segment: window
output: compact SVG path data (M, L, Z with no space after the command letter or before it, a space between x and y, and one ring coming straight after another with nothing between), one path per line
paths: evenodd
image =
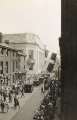
M14 56L16 57L16 52L14 52Z
M0 61L0 74L3 74L3 61Z
M25 62L25 58L24 56L24 60Z
M48 55L48 50L45 50L45 56L47 59Z
M13 57L14 55L14 50L13 52Z
M6 73L8 73L8 62L6 62Z
M18 53L16 51L16 57L18 57Z
M13 62L13 73L14 71L14 60Z
M4 48L1 49L1 53L3 56L4 50Z
M34 57L34 51L33 50L29 50L29 58L33 59Z
M33 64L30 64L29 70L33 70Z
M25 70L25 66L24 64L24 68Z
M8 56L8 50L6 50L6 56Z
M18 68L18 62L16 60L16 68Z

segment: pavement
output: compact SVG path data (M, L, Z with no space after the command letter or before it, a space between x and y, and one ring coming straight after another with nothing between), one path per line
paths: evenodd
M61 120L60 116L61 114L61 98L59 96L56 103L56 110L54 118L54 120Z
M36 92L32 95L33 96L29 98L25 103L21 110L20 109L14 117L13 116L11 120L33 120L33 117L35 113L35 110L36 112L39 107L42 100L44 96L45 95L41 93L41 86L40 86L36 88L38 89L34 91ZM46 93L46 92L45 91L45 93Z
M14 103L13 102L9 104L9 111L4 113L0 113L0 120L11 120L18 112L18 111L22 109L26 101L27 101L34 95L38 88L39 87L35 87L32 93L25 93L23 97L22 98L19 94L18 96L20 105L20 109L14 109Z
M41 100L43 99L44 95L42 96L40 95L41 91L40 93L39 91L41 87L42 86L37 86L39 87L35 87L32 93L25 93L25 94L22 98L21 95L18 95L20 105L20 109L14 109L14 103L13 102L9 104L9 108L10 107L8 112L4 113L0 113L0 120L19 120L20 119L21 120L22 116L24 117L23 120L25 120L25 116L26 118L26 120L33 120L31 119L32 118L28 119L30 116L30 114L28 115L29 112L33 112L32 111L31 109L36 109L36 107L38 108L36 104L37 104L37 101L38 101L39 104L40 103ZM60 108L61 104L60 103L60 96L57 100L56 109L54 120L60 120L60 112L61 114ZM22 113L22 111L28 111L25 113L26 112ZM32 102L33 100L33 104ZM38 104L38 106L40 105ZM35 108L33 108L34 106ZM28 110L29 108L29 111Z

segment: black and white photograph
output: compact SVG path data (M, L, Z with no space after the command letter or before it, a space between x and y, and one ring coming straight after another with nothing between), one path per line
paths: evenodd
M0 0L0 120L77 120L77 0Z

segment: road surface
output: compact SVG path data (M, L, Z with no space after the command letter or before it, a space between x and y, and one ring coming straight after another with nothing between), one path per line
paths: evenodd
M33 114L36 109L37 111L38 106L39 108L40 103L43 98L43 95L41 93L41 87L40 85L37 89L36 87L36 90L29 100L26 101L23 108L20 110L18 112L11 120L33 120ZM30 92L30 94L31 94L31 93Z

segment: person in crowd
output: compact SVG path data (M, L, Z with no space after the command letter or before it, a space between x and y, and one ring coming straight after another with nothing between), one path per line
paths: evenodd
M1 100L1 112L4 113L4 111L5 105L3 100Z
M8 100L6 98L6 101L4 103L6 107L6 112L8 112L9 108Z
M12 96L10 91L8 97L9 95L9 103L13 102L12 101Z
M14 107L16 110L16 94L14 97Z
M6 98L7 96L5 92L3 92L4 103L6 100Z
M21 92L21 97L24 96L24 89L22 85Z
M44 90L42 85L41 89L41 93L45 94L44 93Z
M14 101L14 108L16 109L18 105L19 109L20 107L19 101L16 95L15 94Z

